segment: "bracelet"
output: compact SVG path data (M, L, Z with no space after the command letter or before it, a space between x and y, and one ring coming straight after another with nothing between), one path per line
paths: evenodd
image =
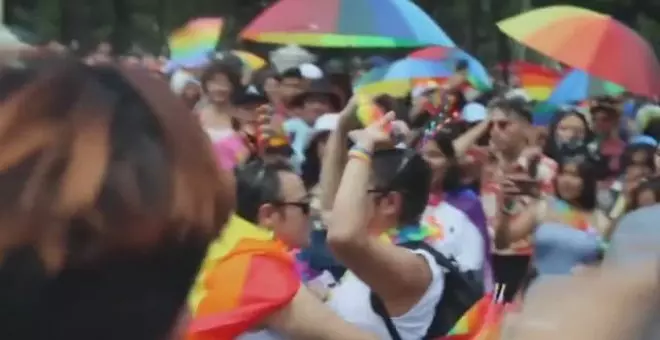
M353 148L349 151L348 155L349 159L359 159L366 162L371 162L371 155L361 150L354 148Z
M358 145L353 145L355 146L352 146L349 152L354 150L359 151L365 154L370 157L372 156L372 151L369 150L365 148Z

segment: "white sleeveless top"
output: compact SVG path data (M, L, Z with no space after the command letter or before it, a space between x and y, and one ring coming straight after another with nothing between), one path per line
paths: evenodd
M374 312L371 306L370 295L371 291L369 287L352 273L348 271L340 282L333 290L328 305L343 319L366 331L373 333L380 339L391 339L386 326L379 315ZM424 257L431 270L432 280L427 290L420 300L404 315L391 318L394 324L403 340L419 340L425 335L432 321L435 312L435 308L441 297L444 289L444 271L435 261L432 255L422 249L410 250Z

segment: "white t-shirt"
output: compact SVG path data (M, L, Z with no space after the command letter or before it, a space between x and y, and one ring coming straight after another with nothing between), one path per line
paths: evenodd
M332 291L328 304L342 319L353 324L359 328L377 335L379 339L391 339L386 326L380 316L373 311L370 298L371 290L367 285L351 272L347 272L340 282ZM394 324L403 340L419 340L425 335L432 321L436 306L442 296L444 288L444 271L435 261L432 255L422 249L410 250L423 256L431 269L432 280L427 290L420 300L404 315L391 318Z
M421 223L441 229L441 236L432 242L432 246L446 256L455 260L458 264L460 271L479 271L483 269L484 261L484 241L478 229L470 220L465 213L450 204L445 202L442 202L435 206L428 205L422 216Z

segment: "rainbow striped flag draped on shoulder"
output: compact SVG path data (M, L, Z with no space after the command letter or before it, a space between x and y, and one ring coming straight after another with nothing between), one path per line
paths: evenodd
M257 329L265 318L292 300L301 285L300 277L296 271L294 259L284 244L274 239L272 233L262 229L237 216L233 216L228 226L209 248L206 257L188 300L191 319L186 336L186 340L226 340L233 339L246 332Z

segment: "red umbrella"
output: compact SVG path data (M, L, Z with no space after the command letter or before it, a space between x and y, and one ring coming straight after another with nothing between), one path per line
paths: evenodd
M624 87L630 91L641 95L652 96L660 94L660 65L650 44L630 28L609 16L582 8L571 6L551 6L530 11L498 23L499 28L505 33L519 42L563 63Z

